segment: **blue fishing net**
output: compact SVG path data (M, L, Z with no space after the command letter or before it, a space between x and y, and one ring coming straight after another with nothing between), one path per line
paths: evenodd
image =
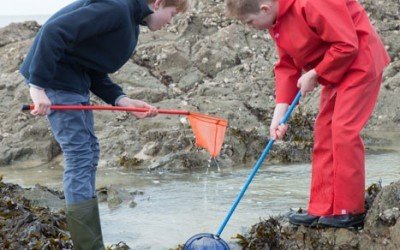
M217 237L213 234L207 233L203 233L201 234L197 234L192 237L186 242L184 246L184 250L228 250L230 249L227 243L222 239L218 237Z

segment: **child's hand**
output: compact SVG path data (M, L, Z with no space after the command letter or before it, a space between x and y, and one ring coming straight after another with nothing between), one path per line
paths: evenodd
M31 86L29 90L30 90L30 95L32 100L34 104L34 108L31 112L32 115L38 116L42 116L46 115L50 112L51 102L47 96L44 90L34 87Z
M140 119L148 117L153 117L157 115L158 113L157 108L143 101L138 100L134 100L127 97L124 97L120 99L117 104L119 106L131 107L144 108L149 109L149 111L145 112L131 112L135 117Z
M278 123L274 122L275 123L271 123L270 130L270 138L274 139L275 140L279 140L283 139L284 135L285 135L288 128L288 126L287 124L283 124L279 125L279 121Z
M270 127L270 138L274 139L275 140L281 140L284 136L288 128L288 124L283 124L279 125L287 110L289 105L285 103L278 103L275 108L272 121Z
M305 97L308 93L312 92L317 85L317 80L318 76L315 70L313 69L309 71L301 76L298 81L297 86L300 90L303 97Z

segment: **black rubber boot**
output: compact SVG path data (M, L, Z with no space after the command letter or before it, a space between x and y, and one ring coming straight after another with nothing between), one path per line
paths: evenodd
M315 227L317 224L320 217L318 216L309 215L308 213L294 213L290 215L289 216L289 221L291 224L298 225L303 225L309 227Z
M92 249L94 250L105 249L104 247L100 222L99 212L97 198L95 198L90 200L75 204L67 205L66 213L68 226L71 236L73 243L74 249L81 250L88 250Z
M364 223L364 220L365 214L361 214L355 215L347 214L345 215L339 215L323 216L319 218L318 224L322 226L331 227L341 228L358 227L362 227Z

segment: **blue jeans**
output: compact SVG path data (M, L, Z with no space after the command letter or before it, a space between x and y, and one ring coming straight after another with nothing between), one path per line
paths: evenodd
M47 117L49 121L55 138L60 145L64 156L64 174L63 179L65 199L67 204L73 204L92 199L95 195L95 177L100 153L98 140L94 132L94 124L92 111L52 111ZM89 105L89 93L85 94L80 94L72 92L60 90L46 89L46 93L53 105Z

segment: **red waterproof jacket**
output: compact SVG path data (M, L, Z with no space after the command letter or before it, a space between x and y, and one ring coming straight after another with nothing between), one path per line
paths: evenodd
M276 87L276 103L291 103L298 90L296 86L298 79L301 75L302 70L310 70L314 68L319 76L318 82L323 85L331 85L336 86L342 82L348 77L352 78L356 81L362 81L366 79L373 79L380 75L390 61L389 57L378 35L369 20L367 13L359 3L355 0L279 0L279 8L276 23L269 31L276 44L279 56L279 60L275 67Z

